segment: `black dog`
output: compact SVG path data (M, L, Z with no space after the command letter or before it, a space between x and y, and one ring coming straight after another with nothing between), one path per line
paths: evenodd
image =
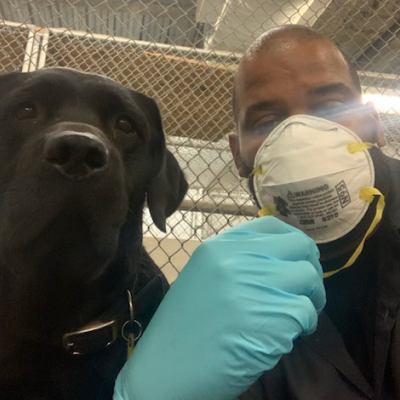
M147 325L168 287L166 280L142 247L142 211L146 200L155 225L165 231L165 219L176 210L187 190L187 184L175 158L167 151L159 111L155 102L144 95L125 88L108 78L61 68L53 68L25 74L17 72L0 75L0 399L71 400L111 399L115 379L126 359L128 348L127 339L137 338Z

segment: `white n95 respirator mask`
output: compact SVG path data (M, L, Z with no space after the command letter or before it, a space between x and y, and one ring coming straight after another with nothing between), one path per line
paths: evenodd
M288 118L272 131L260 147L255 158L253 174L253 180L256 199L261 208L259 215L272 215L298 228L314 239L317 244L329 243L338 240L356 227L364 217L375 196L379 196L376 213L369 229L352 258L342 269L352 264L361 252L365 239L380 221L384 205L384 197L378 189L374 188L375 180L375 173L372 159L368 151L375 144L362 142L356 134L345 127L325 119L304 115L299 115Z

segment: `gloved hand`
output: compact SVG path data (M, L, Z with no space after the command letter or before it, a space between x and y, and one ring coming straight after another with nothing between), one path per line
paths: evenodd
M232 400L245 391L266 370L273 369L283 354L291 351L294 339L301 335L313 332L317 324L317 314L326 304L318 249L310 238L298 230L272 217L264 217L241 224L204 242L198 247L162 302L146 331L135 349L131 358L120 373L115 386L114 400Z

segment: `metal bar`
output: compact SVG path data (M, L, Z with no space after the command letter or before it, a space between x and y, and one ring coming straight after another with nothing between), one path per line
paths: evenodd
M93 38L93 39L109 41L117 43L133 45L134 47L141 48L148 50L163 51L169 52L180 55L187 55L196 58L207 57L201 61L216 60L228 70L236 71L237 63L242 56L242 53L236 53L232 52L200 49L195 49L183 46L178 46L132 39L115 36L111 37L107 35L90 33L72 30L65 31L65 29L57 28L49 28L51 33L59 35L69 35L78 37ZM379 78L383 80L394 80L399 81L400 75L384 73L378 73L370 71L359 71L364 77L371 78ZM234 63L234 65L222 64L226 62Z
M224 62L232 62L237 63L243 54L239 53L234 53L223 51L213 51L201 49L194 49L183 46L177 46L143 41L120 37L113 37L103 34L96 34L73 30L67 30L64 28L49 28L50 32L56 35L64 35L89 38L100 40L104 40L119 43L132 45L136 47L163 51L167 51L178 54L198 57L205 56L210 59L219 59L221 63ZM378 73L370 71L358 71L362 76L368 78L372 78L390 81L397 81L400 79L400 75L384 73ZM21 28L22 24L10 21L0 21L0 26L6 26L10 27ZM237 65L231 66L223 64L225 68L235 70ZM28 24L22 26L29 28L35 27L34 25Z
M28 36L27 44L26 44L24 57L22 69L22 72L29 72L30 70L30 66L32 54L33 43L35 36L35 29L29 26L28 31L29 31ZM20 27L20 24L17 26Z
M194 201L190 199L184 199L179 208L180 211L187 211L196 212L217 214L232 215L244 216L249 217L256 217L258 209L255 205L242 205L240 206L233 203L227 202L217 203L209 201L203 200Z
M139 48L169 51L175 53L182 53L194 56L207 56L212 59L221 58L227 59L225 61L231 60L236 61L241 58L242 54L220 51L212 51L201 49L195 49L183 46L179 46L171 45L139 40L134 40L127 38L106 35L104 34L90 33L74 30L67 30L60 28L49 28L50 32L56 35L65 35L69 36L91 38L100 40L132 45Z
M37 68L38 64L39 54L41 50L41 35L37 33L39 33L41 29L42 28L36 28L34 34L32 42L32 50L29 67L29 72L35 71Z
M178 136L167 136L167 145L174 147L179 147L183 146L187 148L192 148L197 150L200 149L206 149L218 151L229 151L229 145L226 139L222 139L216 142L210 142L206 140L200 139L196 139Z
M41 42L39 58L38 62L37 69L40 69L44 67L46 62L47 53L49 37L49 32L46 28L40 33L41 37Z

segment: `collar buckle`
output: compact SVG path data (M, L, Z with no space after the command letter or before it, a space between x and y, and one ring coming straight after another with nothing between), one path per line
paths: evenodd
M72 355L82 355L98 351L110 346L110 345L114 343L117 338L119 333L118 324L116 320L112 320L107 322L96 321L77 331L64 334L62 340L64 349Z

